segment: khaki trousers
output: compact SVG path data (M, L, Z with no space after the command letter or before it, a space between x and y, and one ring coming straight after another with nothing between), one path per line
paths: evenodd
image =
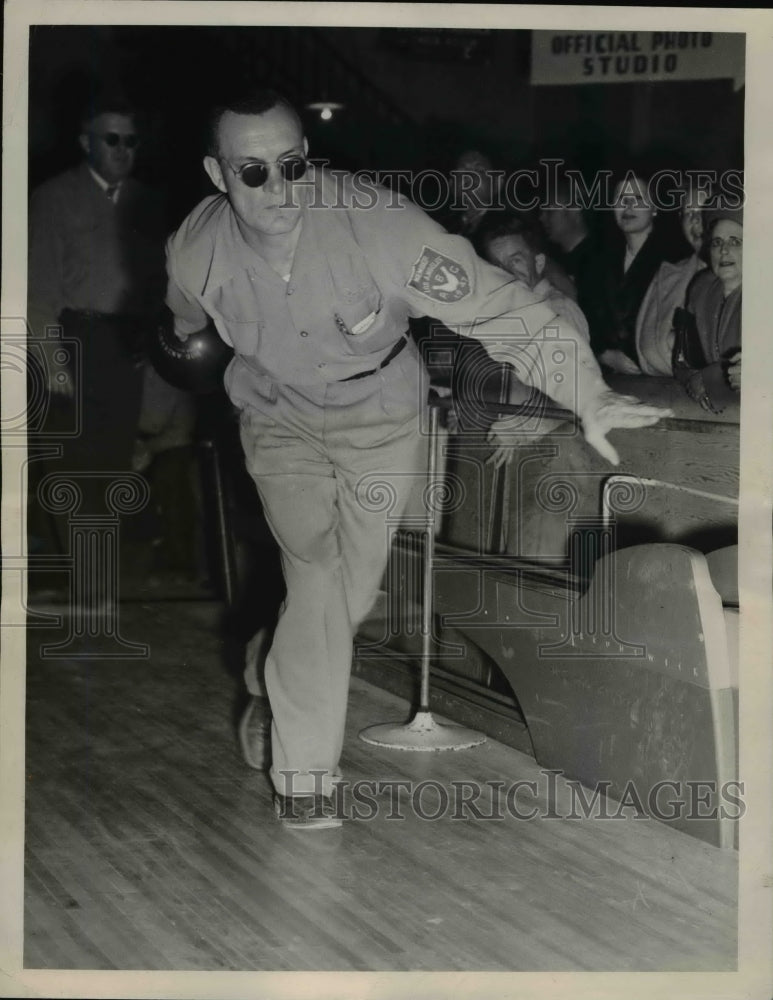
M272 782L281 795L329 793L340 778L339 763L343 742L354 634L376 599L387 562L391 537L412 492L424 486L426 443L420 434L418 417L426 398L425 378L412 342L400 355L382 371L367 377L313 389L276 386L241 413L241 437L247 468L256 483L269 526L280 547L287 592L261 680L248 668L245 677L252 694L267 693L272 711Z

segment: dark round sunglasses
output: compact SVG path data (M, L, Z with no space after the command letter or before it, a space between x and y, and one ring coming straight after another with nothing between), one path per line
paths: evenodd
M137 147L139 143L139 137L135 134L122 134L115 132L109 132L101 134L95 133L108 147L115 147L121 144L128 149L133 149Z
M234 168L229 162L225 161L236 176L247 186L251 188L261 188L269 178L269 169L272 164L259 161L248 162L239 168ZM308 165L305 157L299 155L287 157L274 162L279 167L282 177L286 180L295 181L303 177L306 172Z

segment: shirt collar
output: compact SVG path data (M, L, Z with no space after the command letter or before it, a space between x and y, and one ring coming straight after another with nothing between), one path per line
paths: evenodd
M225 194L220 196L223 206L219 216L213 242L212 258L203 289L203 294L210 294L230 280L239 272L247 271L262 270L263 260L246 243L240 231L236 217ZM305 198L301 211L303 228L296 253L297 257L301 243L308 233L310 222L310 214L307 210L308 198ZM315 188L319 187L321 171L315 171L314 182Z
M221 194L219 198L220 202L220 209L213 238L212 253L209 268L206 275L202 294L207 295L214 292L240 272L253 270L259 267L259 256L247 245L241 234L236 217L225 194Z
M110 188L116 189L116 191L121 188L122 182L120 182L111 185L92 168L90 164L86 164L90 173L101 189L106 192Z

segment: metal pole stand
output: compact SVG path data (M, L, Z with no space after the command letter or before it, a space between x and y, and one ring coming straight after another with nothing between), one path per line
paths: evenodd
M222 452L215 432L202 440L200 445L211 490L213 495L209 498L214 504L217 535L217 555L219 562L220 580L226 605L232 609L236 600L238 578L234 548L230 508Z
M434 578L435 490L437 474L438 405L431 405L430 416L427 484L425 495L426 520L424 530L424 564L422 598L422 625L421 682L420 705L412 721L406 724L387 723L370 727L360 732L360 739L372 745L407 751L423 751L462 750L479 745L486 741L485 735L462 726L441 724L436 721L429 709L429 686L434 598Z

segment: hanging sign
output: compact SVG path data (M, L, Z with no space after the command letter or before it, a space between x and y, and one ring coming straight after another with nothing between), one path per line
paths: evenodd
M547 85L701 80L731 78L737 91L744 83L745 36L741 33L650 31L536 31L532 31L532 54L531 83L537 85Z

